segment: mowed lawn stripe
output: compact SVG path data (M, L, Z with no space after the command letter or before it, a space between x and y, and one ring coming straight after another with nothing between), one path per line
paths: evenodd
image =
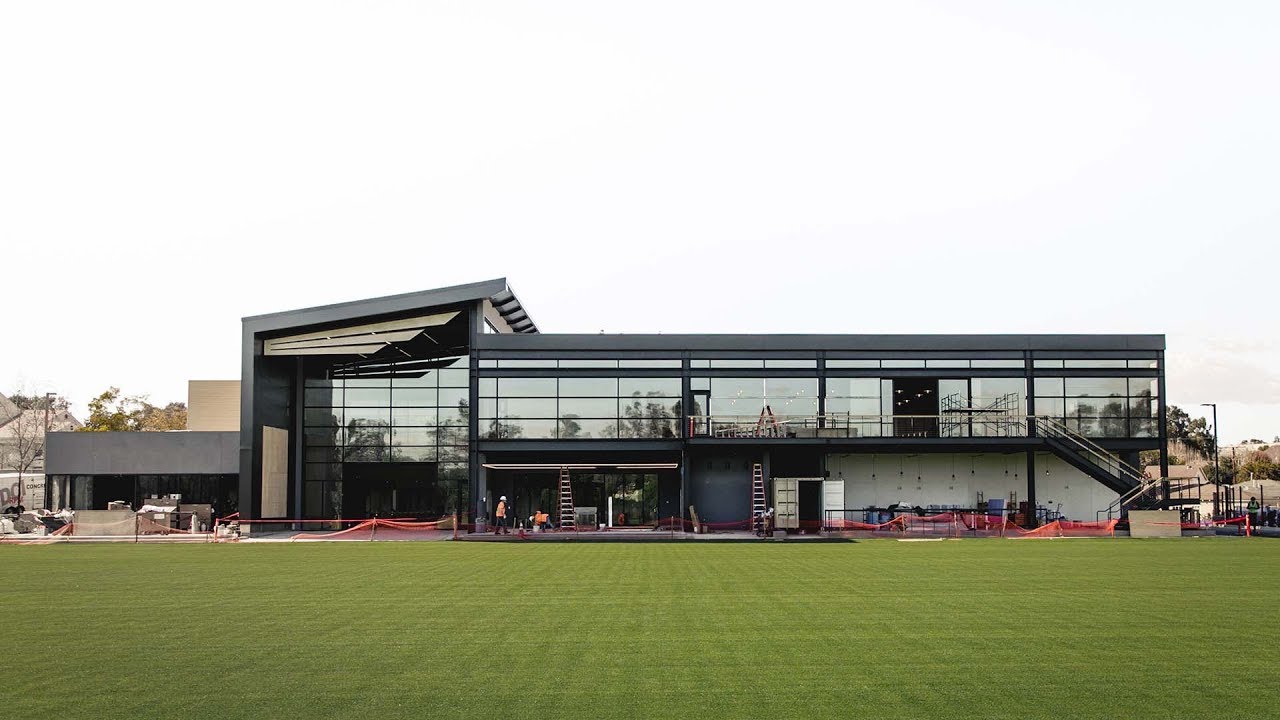
M1158 717L1257 716L1259 698L1280 696L1280 683L1245 649L1276 625L1280 542L1225 538L1169 540L973 540L925 543L660 544L384 543L0 547L11 580L0 591L11 637L35 641L29 660L10 665L1 695L17 717L57 705L63 717L205 717L496 716L501 718L782 717Z

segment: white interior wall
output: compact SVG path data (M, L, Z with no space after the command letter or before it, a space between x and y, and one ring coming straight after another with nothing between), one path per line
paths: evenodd
M831 477L845 480L845 508L882 507L901 502L913 506L947 505L971 508L977 503L977 491L983 491L985 499L1008 498L1011 491L1017 492L1019 501L1027 498L1025 454L958 454L852 454L827 456L827 467ZM1106 508L1118 495L1050 453L1036 453L1037 504L1056 510L1061 503L1061 513L1072 519L1095 520L1097 511Z
M1097 511L1107 508L1119 495L1054 455L1038 453L1036 458L1037 478L1037 498L1040 505L1054 509L1061 503L1061 512L1070 519L1092 521L1098 519Z

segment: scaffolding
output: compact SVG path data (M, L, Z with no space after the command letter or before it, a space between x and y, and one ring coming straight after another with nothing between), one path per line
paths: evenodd
M943 437L1007 437L1022 434L1024 430L1021 418L1021 396L1017 393L1009 393L986 400L968 397L958 392L940 398L940 412L939 435Z

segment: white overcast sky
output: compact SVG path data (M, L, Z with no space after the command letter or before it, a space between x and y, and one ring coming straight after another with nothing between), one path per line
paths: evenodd
M160 402L186 399L186 379L236 378L241 316L506 276L544 332L1151 332L1168 334L1170 400L1185 407L1217 401L1224 442L1280 434L1280 281L1280 3L1272 2L662 2L174 2L0 2L0 260L5 328L0 337L0 390L58 391L79 407L111 384Z

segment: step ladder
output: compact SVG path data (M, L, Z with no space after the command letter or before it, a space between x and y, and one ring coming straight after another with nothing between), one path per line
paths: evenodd
M765 481L763 475L762 464L754 462L752 472L752 497L751 530L755 531L759 523L763 523L762 519L767 509Z
M559 479L559 502L560 506L559 517L559 530L576 530L576 515L573 502L569 471L567 467L561 467Z
M762 409L755 428L755 437L780 437L784 434L781 425L771 408L771 406L766 404Z

